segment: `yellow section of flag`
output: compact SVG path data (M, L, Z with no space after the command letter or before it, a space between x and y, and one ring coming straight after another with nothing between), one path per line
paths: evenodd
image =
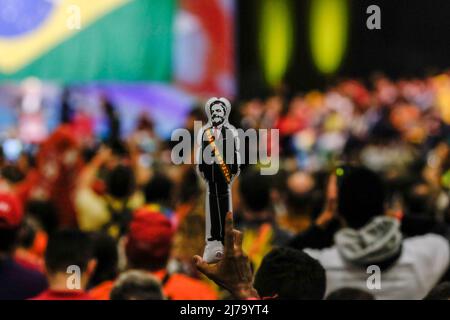
M19 37L9 38L0 38L0 72L12 74L55 47L61 42L79 32L82 32L88 25L107 13L132 0L47 0L53 2L55 6L49 16L39 27L32 31ZM76 23L80 22L79 29Z

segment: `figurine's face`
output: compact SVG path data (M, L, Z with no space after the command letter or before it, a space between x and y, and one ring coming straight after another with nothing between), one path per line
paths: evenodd
M211 107L211 120L214 126L217 126L222 124L225 120L225 108L222 106L218 104L216 104Z

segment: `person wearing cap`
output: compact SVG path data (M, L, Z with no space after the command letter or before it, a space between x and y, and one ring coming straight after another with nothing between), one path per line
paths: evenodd
M16 262L13 257L19 231L23 218L23 211L22 206L18 199L13 194L5 193L1 193L0 196L0 300L21 300L33 297L43 291L47 288L47 282L45 276L38 271L28 268Z
M174 230L173 226L169 219L159 212L149 210L147 206L136 211L133 216L128 233L125 240L125 251L128 269L145 271L154 275L161 281L165 298L173 300L215 300L218 298L217 293L213 288L200 280L189 277L185 275L174 273L169 273L166 268L170 255ZM90 292L91 296L97 299L108 299L114 285L114 281L107 281L94 288Z

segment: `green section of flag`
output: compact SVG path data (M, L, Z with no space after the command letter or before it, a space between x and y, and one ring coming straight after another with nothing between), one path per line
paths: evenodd
M95 80L146 81L171 81L171 58L173 21L176 8L176 0L134 0L100 18L88 26L83 26L79 32L40 57L19 71L11 75L0 74L0 80L20 80L27 77L33 76L48 80L63 82L79 82Z

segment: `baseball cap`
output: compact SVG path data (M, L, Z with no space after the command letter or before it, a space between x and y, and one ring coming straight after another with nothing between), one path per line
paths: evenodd
M0 228L6 229L15 228L19 226L22 221L23 215L23 209L21 204L18 198L14 195L10 193L0 193Z
M171 222L163 213L145 207L135 211L129 228L128 237L126 248L127 257L133 262L140 264L139 260L146 260L146 264L162 264L167 258L170 252L174 230Z

